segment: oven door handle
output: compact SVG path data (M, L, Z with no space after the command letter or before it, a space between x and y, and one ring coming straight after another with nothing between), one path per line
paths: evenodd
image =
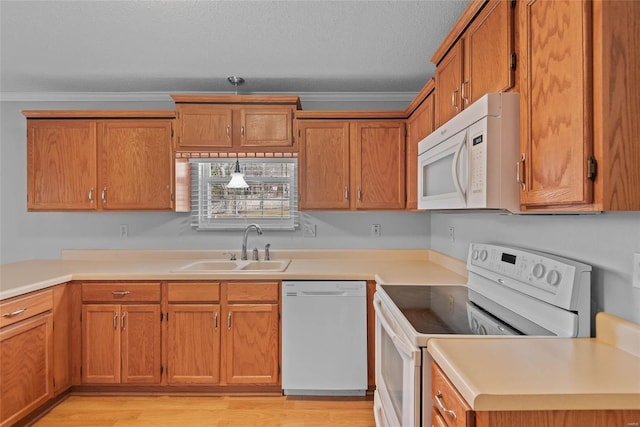
M385 310L380 299L376 295L374 298L374 302L378 319L396 347L409 358L412 359L415 366L419 365L419 350L403 340L402 337L397 334L391 326L385 315Z

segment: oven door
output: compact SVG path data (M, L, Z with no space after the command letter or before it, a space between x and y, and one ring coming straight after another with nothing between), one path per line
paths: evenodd
M420 349L409 342L378 295L374 295L374 306L376 313L376 342L375 363L376 385L376 394L374 400L374 412L377 427L387 426L396 427L419 427L420 409L420 387L421 354Z
M467 207L468 170L469 166L468 157L467 130L465 129L453 135L439 144L420 153L418 159L418 209L459 209Z

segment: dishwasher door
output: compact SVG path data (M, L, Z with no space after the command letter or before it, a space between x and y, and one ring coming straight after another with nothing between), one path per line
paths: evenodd
M367 388L367 342L366 281L285 281L282 285L282 386L286 395L364 395Z

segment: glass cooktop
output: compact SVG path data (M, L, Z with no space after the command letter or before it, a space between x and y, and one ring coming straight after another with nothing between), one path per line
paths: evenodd
M417 332L421 334L472 334L468 321L466 304L468 300L468 290L466 286L446 285L381 285L382 289L386 293Z

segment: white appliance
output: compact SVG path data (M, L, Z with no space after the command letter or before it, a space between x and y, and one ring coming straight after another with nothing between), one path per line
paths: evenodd
M498 335L523 335L575 337L587 337L591 335L591 267L573 260L535 251L495 245L471 243L467 259L468 279L467 286L449 285L378 285L374 299L376 315L376 344L374 410L377 427L431 427L431 358L426 349L428 341L434 337L457 337L468 334L471 339L485 334Z
M365 395L367 388L366 281L285 281L282 285L282 386L286 395Z
M506 210L512 212L519 212L518 158L519 154L519 93L491 93L485 95L419 142L418 155L418 209L438 210L477 209Z

